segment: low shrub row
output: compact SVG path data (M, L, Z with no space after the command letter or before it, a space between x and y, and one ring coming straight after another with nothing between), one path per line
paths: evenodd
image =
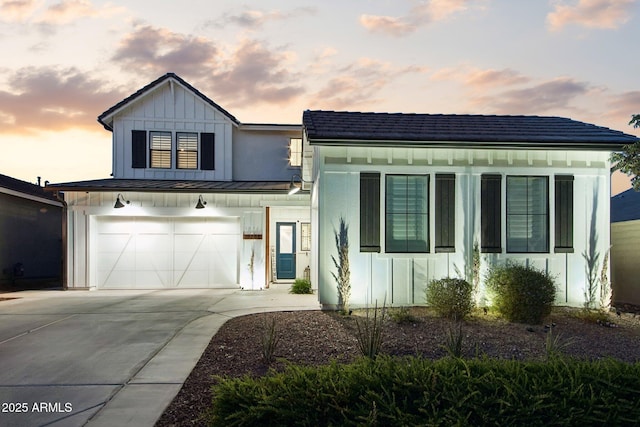
M514 263L508 263L504 265L495 265L490 268L486 277L486 287L495 308L501 315L511 322L539 324L550 314L555 299L556 285L553 278L547 273L530 266L526 266ZM459 321L471 313L474 307L473 294L473 286L465 280L456 278L445 278L429 282L426 287L425 294L427 304L433 308L438 315Z
M481 425L573 426L638 425L640 418L640 389L636 386L640 374L640 364L627 364L611 360L592 362L556 359L545 362L523 362L488 359L463 360L455 358L447 358L435 361L413 357L409 358L379 357L375 359L363 358L349 365L333 364L320 367L289 366L282 374L273 372L264 377L220 380L213 390L213 401L208 420L211 426L261 425L265 426L299 425L303 426L352 425L418 426Z

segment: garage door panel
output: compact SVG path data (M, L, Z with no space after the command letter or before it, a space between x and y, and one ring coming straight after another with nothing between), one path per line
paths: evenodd
M237 218L177 218L97 217L97 238L94 242L97 246L95 252L97 256L96 280L99 287L123 288L210 287L228 287L237 285L238 266L239 222Z
M114 252L119 253L123 251L126 247L130 241L130 234L103 234L100 239L100 243L99 252Z
M144 251L153 252L158 250L162 248L171 248L171 238L170 234L166 233L162 234L148 234L144 233L138 235L136 239L136 245L137 251Z
M135 273L135 281L138 288L161 288L168 287L171 282L171 275L172 271L163 271L155 270L151 271L137 270Z

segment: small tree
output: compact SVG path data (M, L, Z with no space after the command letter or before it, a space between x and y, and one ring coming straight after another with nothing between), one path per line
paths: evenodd
M340 309L345 313L349 313L349 303L351 291L350 280L349 255L348 228L344 218L340 217L339 230L334 229L335 241L338 254L338 260L332 255L331 257L338 273L331 272L337 283L338 295L338 304Z
M619 170L628 175L633 175L631 182L635 191L640 191L640 139L637 142L624 146L622 152L612 154L611 159L614 170ZM640 128L640 114L635 114L630 121L629 124L636 128Z

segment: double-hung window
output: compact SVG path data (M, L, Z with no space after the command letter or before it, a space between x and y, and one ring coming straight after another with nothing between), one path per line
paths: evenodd
M544 253L549 251L549 224L548 189L548 176L508 176L506 200L507 208L506 216L507 224L507 252L536 253Z
M198 137L197 133L185 133L177 132L177 169L197 169L198 165Z
M386 175L385 248L388 253L411 253L428 252L429 244L429 195L429 175Z
M159 132L155 131L150 133L150 168L171 168L172 158L171 160L172 140L171 132Z

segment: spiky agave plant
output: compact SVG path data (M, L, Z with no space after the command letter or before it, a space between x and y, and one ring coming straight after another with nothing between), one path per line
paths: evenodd
M349 258L348 226L342 216L339 223L339 230L334 229L335 241L338 254L338 259L332 255L331 257L338 272L332 274L337 283L338 297L338 306L345 313L349 313L349 303L351 292L350 277Z

